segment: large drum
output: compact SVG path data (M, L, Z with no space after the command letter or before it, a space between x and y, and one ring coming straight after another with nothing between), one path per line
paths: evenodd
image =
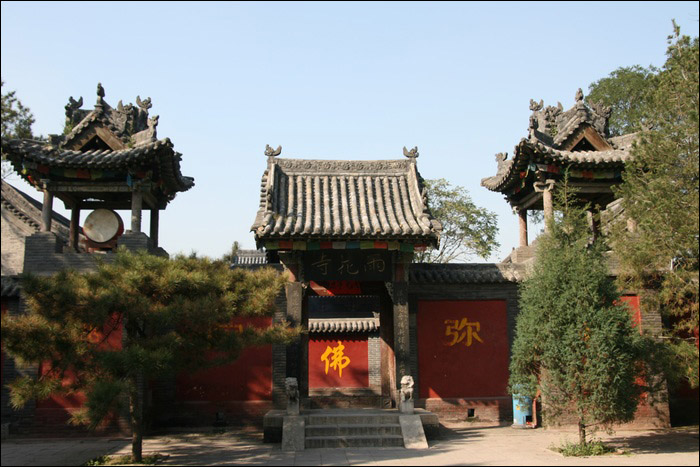
M83 226L83 232L86 237L93 242L98 243L107 243L123 233L123 223L121 218L115 211L107 209L97 209L88 215Z

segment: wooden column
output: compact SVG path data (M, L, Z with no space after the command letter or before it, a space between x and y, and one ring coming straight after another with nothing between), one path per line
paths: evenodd
M528 246L528 233L527 210L525 209L518 209L517 213L519 218L519 246L521 247Z
M398 384L403 376L410 375L410 347L409 324L408 293L408 285L406 281L394 282L393 286L394 336L394 348L396 363L396 383Z
M135 233L137 232L141 232L142 206L143 204L143 194L137 187L132 193L131 216L131 231Z
M308 370L304 373L304 368L303 355L307 353L303 351L305 341L308 352L308 332L305 340L303 336L299 336L297 341L287 345L286 354L286 377L293 377L297 378L301 397L308 397ZM302 325L303 297L303 288L301 282L288 282L285 286L287 304L286 317L290 326L295 326Z
M150 237L154 248L158 248L159 217L159 209L151 209L150 220Z
M53 194L48 191L45 187L43 191L44 197L43 196L42 217L42 222L40 230L42 232L50 232L52 223L52 216Z
M411 375L410 362L410 337L408 295L408 269L412 258L412 254L398 254L394 267L394 281L392 285L393 319L395 366L395 380L393 390L398 394L398 386L403 376ZM398 396L395 399L398 405Z
M553 205L552 194L551 189L545 189L543 193L544 219L545 217L545 230L548 231L549 229L549 223L553 221Z
M69 240L70 247L77 251L78 251L79 235L79 230L80 208L77 203L71 208L71 212Z
M591 210L588 210L587 215L589 225L593 238L596 239L600 236L600 229L599 214Z
M545 226L545 232L549 232L549 225L553 220L553 201L552 192L555 182L552 178L545 181L535 182L533 186L536 192L541 192L543 197L543 203Z

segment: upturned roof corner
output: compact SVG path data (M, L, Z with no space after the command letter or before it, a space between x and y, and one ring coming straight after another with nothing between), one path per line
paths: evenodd
M621 137L610 137L608 126L611 111L609 107L595 103L588 105L583 101L583 93L580 88L576 93L574 106L565 111L561 103L556 106L545 106L543 101L530 100L531 115L529 119L528 135L517 144L510 159L507 153L496 154L497 170L496 175L482 179L481 185L490 190L503 193L512 205L521 207L532 202L528 197L536 174L560 177L567 169L574 179L599 181L605 184L618 183L634 139L634 135L625 135ZM604 189L610 195L609 188Z

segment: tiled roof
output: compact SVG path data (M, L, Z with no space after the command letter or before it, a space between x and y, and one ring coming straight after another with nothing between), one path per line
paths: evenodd
M168 190L172 192L186 191L194 185L194 178L181 175L180 167L181 154L174 151L172 142L166 137L165 139L118 151L104 150L95 150L85 152L59 148L41 141L25 140L2 140L2 150L8 157L17 172L21 174L26 165L38 164L51 168L103 170L156 169Z
M379 318L337 318L335 319L309 319L308 326L309 332L315 333L328 332L371 332L379 330L380 321Z
M11 185L5 181L1 181L1 199L3 209L7 209L16 217L38 232L41 225L42 207L42 203L29 196ZM68 242L70 221L54 211L52 214L53 221L51 230L59 236L64 242Z
M515 265L503 264L451 264L415 263L410 265L409 272L409 283L439 284L464 284L497 283L518 282L524 279L525 273L524 269Z
M234 265L258 265L267 264L267 257L265 252L260 250L238 250L236 257L233 258L232 263Z
M66 107L66 125L73 128L65 135L49 135L51 139L61 146L70 148L76 144L80 144L83 137L89 134L90 129L96 127L106 128L119 142L119 148L113 147L115 150L127 145L156 141L156 129L158 122L158 115L149 119L149 110L152 106L150 97L141 102L140 96L136 98L137 105L130 104L124 105L120 100L116 108L112 108L104 99L104 89L98 82L97 101L93 110L81 109L83 102L82 96L77 102L71 97Z
M605 151L563 151L548 146L538 141L533 141L523 138L514 150L514 155L512 159L502 159L498 161L498 170L496 175L481 180L481 185L492 191L502 191L514 184L520 182L520 172L525 171L530 163L541 164L554 164L561 167L567 167L584 170L601 170L622 169L626 161L629 160L630 154L627 148L613 149Z
M252 228L258 242L265 239L296 240L320 239L395 240L413 241L437 245L441 225L433 218L428 209L420 176L416 169L415 160L346 161L279 159L269 157L268 167L262 178L260 207Z
M583 104L583 92L579 89L576 95L576 103L571 109L564 111L562 105L544 107L543 102L530 101L530 108L533 112L529 126L529 137L523 139L516 145L512 158L508 159L506 154L501 153L496 156L498 166L496 175L482 179L481 185L492 191L504 192L522 183L527 171L533 164L550 166L545 172L562 173L565 168L590 172L621 171L630 156L629 150L635 135L626 135L621 137L609 138L607 127L611 109L595 103ZM571 151L586 134L598 143L592 144L599 151ZM537 170L544 169L538 166Z

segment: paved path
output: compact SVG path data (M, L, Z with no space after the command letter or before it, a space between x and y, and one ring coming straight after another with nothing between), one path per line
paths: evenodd
M162 465L223 465L227 464L268 465L508 465L699 465L698 427L655 431L619 432L611 436L603 434L599 438L610 441L628 453L588 458L567 458L550 450L550 446L559 444L565 439L576 440L576 433L548 430L521 430L508 427L454 427L444 429L440 440L431 441L429 450L412 450L388 448L340 449L317 449L295 453L281 452L279 444L263 444L258 433L246 431L229 432L222 434L187 434L150 437L145 440L144 454L157 452L167 456ZM11 440L2 442L2 465L77 465L103 454L129 454L130 442L124 439L82 439L78 440Z

